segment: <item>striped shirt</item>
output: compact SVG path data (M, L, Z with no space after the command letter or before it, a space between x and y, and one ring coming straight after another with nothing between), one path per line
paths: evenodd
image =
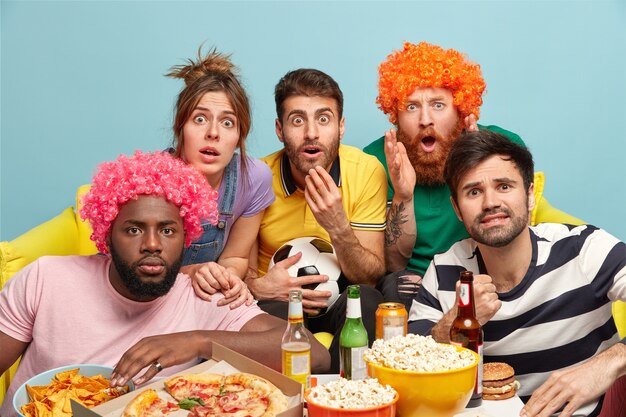
M543 383L553 371L577 365L618 342L619 338L612 316L611 301L626 300L626 245L606 232L593 226L574 226L546 223L529 228L532 245L532 258L525 276L517 286L508 292L497 294L503 305L490 321L484 325L484 362L502 361L513 366L521 386L518 393L524 402L528 400L533 391ZM456 303L455 285L461 271L468 270L476 274L486 274L479 249L471 238L455 243L446 253L435 256L425 275L409 315L409 332L428 335L432 328ZM577 413L584 415L596 415L600 407L597 401L580 409Z

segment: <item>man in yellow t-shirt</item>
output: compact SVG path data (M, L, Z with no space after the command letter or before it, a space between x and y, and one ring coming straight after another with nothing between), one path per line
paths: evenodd
M334 304L321 314L328 305L329 292L303 288L304 285L324 282L329 278L322 275L295 277L289 275L287 268L299 260L300 256L296 254L278 263L268 270L269 261L277 249L287 241L300 237L313 236L329 241L333 244L342 272L343 288L347 284L361 284L362 317L371 343L375 334L375 310L384 297L375 287L385 273L384 256L384 242L387 184L385 170L377 159L353 147L339 144L344 132L343 97L338 85L329 75L315 69L300 69L287 73L274 88L277 112L276 133L285 148L263 159L273 171L273 185L276 201L266 209L261 223L258 241L258 258L251 256L250 271L246 281L262 309L278 316L286 317L288 293L291 289L302 289L304 310L308 315L308 328L313 332L326 331L337 335L345 320L346 296L345 291ZM338 336L331 346L332 372L339 371Z

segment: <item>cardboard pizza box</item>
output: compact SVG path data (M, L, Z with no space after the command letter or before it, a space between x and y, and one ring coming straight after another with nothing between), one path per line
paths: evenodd
M155 389L163 399L168 397L170 401L175 402L164 389L163 381L176 375L185 375L206 372L213 368L226 365L235 369L240 372L244 372L260 376L270 381L282 391L288 398L290 408L276 416L279 417L303 417L303 385L287 377L276 371L219 344L213 342L212 358L204 362L172 375L143 386L129 393L90 409L72 401L73 417L120 417L127 404L142 391L149 388ZM178 410L168 415L172 417L187 416L190 412L186 410Z

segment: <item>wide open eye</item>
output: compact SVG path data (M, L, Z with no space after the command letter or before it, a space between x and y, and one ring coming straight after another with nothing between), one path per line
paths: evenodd
M229 118L230 119L224 119L222 122L223 125L228 128L232 128L236 126L236 125L235 121Z

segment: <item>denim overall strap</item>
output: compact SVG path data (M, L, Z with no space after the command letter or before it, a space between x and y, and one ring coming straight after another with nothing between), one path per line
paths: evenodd
M228 217L232 217L237 187L238 174L239 170L239 159L235 154L225 169L223 181L224 183L224 189L222 201L219 208L220 218L223 216Z
M239 165L238 157L235 154L225 169L221 185L222 193L218 209L219 213L218 223L214 226L206 221L202 222L203 234L199 239L192 243L190 247L185 249L182 265L185 265L217 261L222 252L225 242L225 233L228 223L232 221L233 211L237 188Z

